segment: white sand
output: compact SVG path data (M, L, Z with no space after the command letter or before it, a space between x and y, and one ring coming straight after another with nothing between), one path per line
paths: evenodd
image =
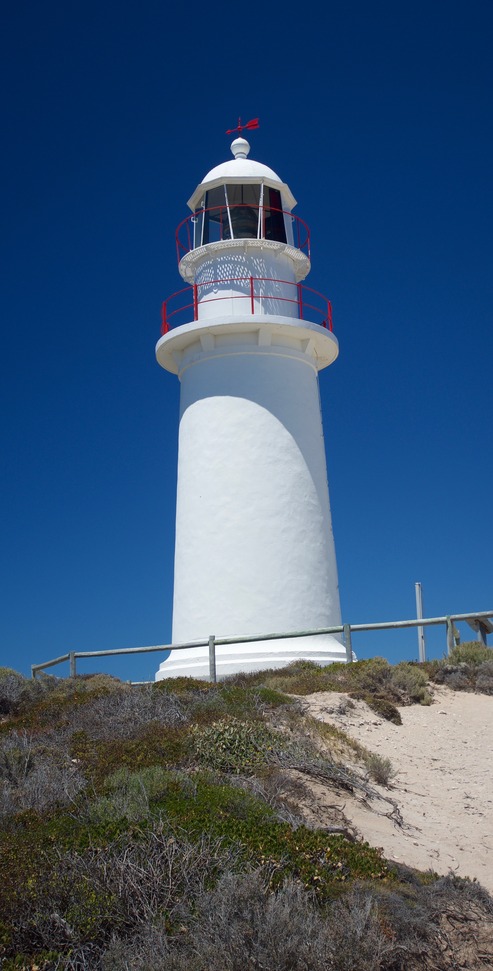
M397 726L378 717L361 701L354 702L355 707L344 713L338 710L341 706L341 694L329 692L314 694L301 699L313 716L336 725L371 751L390 759L397 773L389 789L376 787L381 794L391 796L398 804L403 820L401 828L380 812L377 803L372 809L351 798L345 800L344 813L364 839L374 846L382 847L385 857L424 870L430 869L440 874L454 873L476 879L493 893L493 696L453 691L434 685L432 706L415 705L399 709L404 724Z

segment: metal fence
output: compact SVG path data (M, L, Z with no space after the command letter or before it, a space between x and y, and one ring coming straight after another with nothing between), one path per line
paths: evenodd
M352 635L356 632L442 625L446 627L446 646L448 656L456 642L458 635L455 626L455 622L470 621L476 622L480 630L489 630L490 626L488 619L493 617L493 610L466 614L455 614L442 617L426 618L366 624L346 624L339 626L291 632L245 635L233 637L217 637L210 635L207 639L194 641L189 643L91 651L72 651L48 661L31 665L31 675L34 679L38 672L67 661L70 663L70 677L76 677L76 660L82 658L96 657L182 650L208 646L209 656L209 673L211 681L216 682L216 647L270 640L287 639L326 634L343 635L347 662L353 661Z

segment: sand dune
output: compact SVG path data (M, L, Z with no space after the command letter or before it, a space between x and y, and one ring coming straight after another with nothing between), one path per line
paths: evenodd
M389 805L376 799L367 807L360 801L344 795L343 812L358 833L371 844L382 848L387 858L424 870L430 869L442 875L450 872L476 879L493 893L493 696L453 691L442 686L433 686L433 705L427 707L416 705L400 709L403 725L397 726L376 716L363 701L354 701L354 708L346 709L340 694L330 692L314 694L301 699L311 714L340 728L371 751L390 759L396 772L390 790L375 786L382 797L390 797L396 802L402 817L402 826L388 816ZM323 792L313 793L322 811Z

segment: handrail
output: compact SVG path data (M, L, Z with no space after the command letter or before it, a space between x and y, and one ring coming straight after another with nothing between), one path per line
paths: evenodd
M207 213L216 217L213 222L217 224L218 234L218 242L224 239L231 240L229 235L223 236L223 227L230 228L229 214L237 210L257 210L261 217L257 219L257 233L252 237L235 236L232 241L245 238L270 239L275 237L265 236L266 226L266 214L273 213L287 217L293 227L294 246L310 258L310 230L307 224L298 216L289 211L270 206L263 206L252 204L240 204L224 205L200 209L188 216L179 224L175 232L178 263L188 253L206 244L195 239L195 228Z
M249 297L251 314L255 313L254 301L273 300L284 302L297 306L299 319L304 319L305 309L313 311L315 315L321 318L318 324L332 332L333 328L331 302L326 296L309 286L289 280L266 277L257 277L242 275L228 278L216 279L184 288L175 292L162 303L162 319L161 334L167 334L172 326L180 326L169 322L177 315L193 308L193 321L198 321L200 308L209 303L225 300L244 300ZM200 298L200 289L210 290L214 286L233 285L243 285L248 292ZM256 292L255 283L275 284L294 288L293 297L267 292ZM310 293L319 298L323 305L319 307L303 298L303 293ZM183 298L184 302L170 311L168 305L185 294L190 295L190 299Z
M454 622L476 620L480 621L493 617L493 610L463 614L454 614L438 617L363 624L351 624L289 632L242 635L231 637L216 637L210 634L208 638L185 643L132 648L110 649L95 651L72 651L49 661L31 666L31 676L35 679L37 672L68 660L70 661L70 677L76 677L76 658L96 657L191 649L199 647L209 647L209 655L211 680L216 681L215 670L216 664L215 647L221 646L248 643L268 640L287 639L328 634L343 634L347 663L353 660L351 637L352 632L405 628L445 624L446 630L447 653L449 656L455 642Z

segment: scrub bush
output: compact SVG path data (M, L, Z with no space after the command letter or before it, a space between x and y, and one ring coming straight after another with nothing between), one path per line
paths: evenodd
M391 780L395 775L395 772L392 766L391 760L387 758L374 753L369 753L365 760L368 771L372 779L378 784L388 787Z
M4 817L29 809L40 811L55 805L62 806L73 803L78 794L85 786L85 779L79 769L64 752L47 746L34 737L13 732L0 743L0 815Z
M124 819L130 822L139 822L149 818L152 813L152 805L163 798L170 785L180 786L185 796L192 798L196 790L193 781L184 773L166 771L164 767L156 765L144 768L137 772L132 772L127 769L119 769L105 780L102 795L87 805L85 814L89 822L97 825Z
M224 872L236 868L238 855L234 849L223 847L220 841L204 836L192 841L153 829L121 835L104 848L89 848L83 852L51 850L44 860L44 867L32 872L23 889L22 906L10 907L8 949L11 954L31 954L48 948L67 956L75 949L85 945L102 950L109 945L114 934L132 936L140 925L162 916L172 925L179 916L185 900L193 899Z
M478 665L476 677L476 690L486 694L493 694L493 661L486 661Z
M201 763L219 771L241 773L252 772L256 766L263 764L269 752L273 751L276 741L279 746L280 739L260 722L245 722L235 718L219 720L204 728L195 725L190 732L194 747L194 756Z
M173 727L185 724L188 720L186 710L180 698L176 695L155 691L152 686L137 686L129 690L117 691L87 699L86 703L73 712L68 721L69 727L78 731L83 731L92 739L134 738L143 730L152 725Z
M454 647L449 657L438 663L436 668L430 676L437 683L446 685L454 690L473 691L489 694L493 694L493 650L479 642L465 642Z
M158 764L170 768L182 766L190 761L190 746L188 728L180 726L169 728L151 723L134 738L117 738L110 740L91 740L85 732L74 732L71 739L71 755L78 760L81 768L85 775L99 791L107 777L119 769L124 768L133 771Z
M423 704L431 704L431 696L427 687L428 679L426 673L417 666L409 663L402 662L392 669L391 678L393 686L400 692L403 701L416 702Z
M352 698L364 701L378 716L397 725L402 725L402 719L398 708L390 701L379 695L372 695L362 691L355 691L350 694Z
M465 664L473 666L479 665L485 662L493 662L493 650L479 642L472 641L456 645L451 651L447 663L454 665Z

